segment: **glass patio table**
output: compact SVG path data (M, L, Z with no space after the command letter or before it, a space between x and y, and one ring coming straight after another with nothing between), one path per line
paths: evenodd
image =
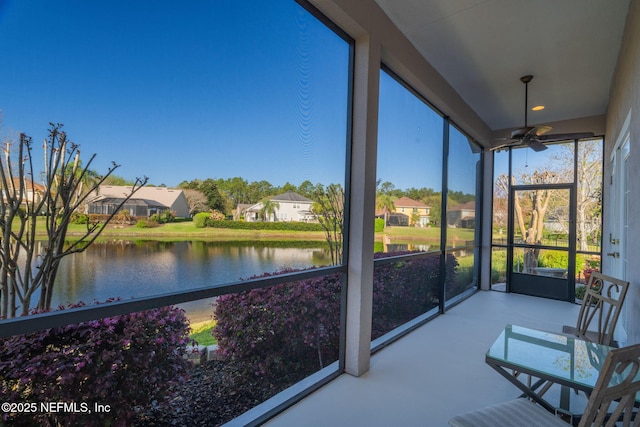
M583 391L588 396L592 392L605 359L611 347L556 333L541 331L513 325L507 325L486 354L486 363L523 391L523 395L531 398L551 412L560 412L573 416L569 411L569 398L571 389ZM543 386L549 382L562 385L559 406L554 406L542 397L547 389ZM529 376L528 381L523 381L523 376ZM611 381L616 381L615 373Z

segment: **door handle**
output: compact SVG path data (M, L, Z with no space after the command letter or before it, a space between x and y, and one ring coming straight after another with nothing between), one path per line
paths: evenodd
M607 256L612 256L610 257L618 258L620 257L620 253L618 252L613 252L611 253L607 253Z

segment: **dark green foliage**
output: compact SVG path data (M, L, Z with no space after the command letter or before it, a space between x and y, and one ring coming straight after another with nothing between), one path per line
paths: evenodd
M233 221L228 220L212 221L208 219L206 221L206 226L216 228L218 228L252 230L266 230L299 231L324 231L323 227L319 224L315 223L291 222L277 221L279 222L255 222ZM193 221L195 221L199 214L197 214ZM198 227L197 222L196 225Z
M222 212L226 212L225 205L225 201L223 196L221 193L217 183L212 179L205 179L200 185L198 189L200 191L206 196L210 210L218 210Z

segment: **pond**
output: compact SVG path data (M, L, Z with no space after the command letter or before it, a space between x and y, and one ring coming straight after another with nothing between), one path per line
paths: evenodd
M267 272L274 272L287 268L300 269L331 264L330 253L320 242L222 242L188 241L175 242L118 240L106 242L96 242L83 253L74 254L64 259L61 265L54 289L53 306L82 301L86 303L102 302L110 298L120 298L125 299L162 294L174 291L196 288L246 279ZM202 320L211 314L210 300L182 305L191 319Z

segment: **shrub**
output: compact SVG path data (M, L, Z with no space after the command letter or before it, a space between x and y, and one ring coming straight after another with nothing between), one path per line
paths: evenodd
M213 210L210 214L209 219L213 221L219 221L224 220L227 218L226 217L223 213L218 210Z
M250 222L226 220L214 220L208 219L206 225L215 228L237 229L252 230L266 230L289 231L324 231L324 228L318 223L313 223L297 222L293 221L289 222L284 221L268 222Z
M568 251L563 251L549 250L542 253L539 259L538 265L541 267L558 268L566 268L568 265ZM584 264L584 255L580 254L576 254L576 265L575 272L576 276L582 269Z
M189 364L183 357L188 341L188 323L183 311L172 306L55 328L0 340L2 347L0 354L0 392L6 402L72 402L93 404L100 403L111 405L108 413L79 413L67 412L50 414L39 412L35 414L4 413L4 420L21 425L79 425L112 426L129 425L137 410L170 397L172 386L184 380ZM85 306L81 303L72 307Z
M217 323L213 333L218 341L219 352L238 365L238 377L235 381L251 381L255 378L277 384L284 380L293 383L338 359L341 275L331 275L282 284L219 297L216 304L215 317ZM275 274L289 273L293 270L285 270ZM257 277L268 277L272 274L265 274Z
M376 218L374 224L374 232L378 233L379 232L383 232L384 230L384 219L380 218Z
M136 227L139 228L155 228L159 226L160 224L156 221L152 219L148 219L142 218L136 222Z
M206 227L210 216L210 213L206 212L200 212L195 215L193 220L194 224L197 228L202 228Z
M382 335L437 306L438 302L438 284L440 280L440 256L435 255L409 260L401 260L391 263L376 266L374 271L372 340ZM452 254L448 254L446 260L446 278L445 285L447 289L447 293L456 291L456 278L457 260ZM408 251L393 253L377 253L373 255L375 259L412 253Z
M85 214L74 212L71 216L71 223L76 224L88 224L89 222L89 216Z
M283 378L292 383L298 381L338 358L340 313L341 275L329 275L221 296L217 299L214 317L218 323L212 332L218 342L219 352L236 366L234 382L248 388L257 382L269 384L280 384ZM375 338L437 306L437 288L440 272L439 255L411 260L404 260L376 267L374 274L374 300L372 337ZM447 286L454 287L457 263L452 254L447 256ZM404 252L393 254L375 254L376 258L409 253ZM294 270L285 270L275 274L289 273ZM265 274L257 277L268 277L272 274Z
M153 214L149 218L149 220L156 222L158 224L162 224L174 222L176 218L174 213L167 209L162 212Z

